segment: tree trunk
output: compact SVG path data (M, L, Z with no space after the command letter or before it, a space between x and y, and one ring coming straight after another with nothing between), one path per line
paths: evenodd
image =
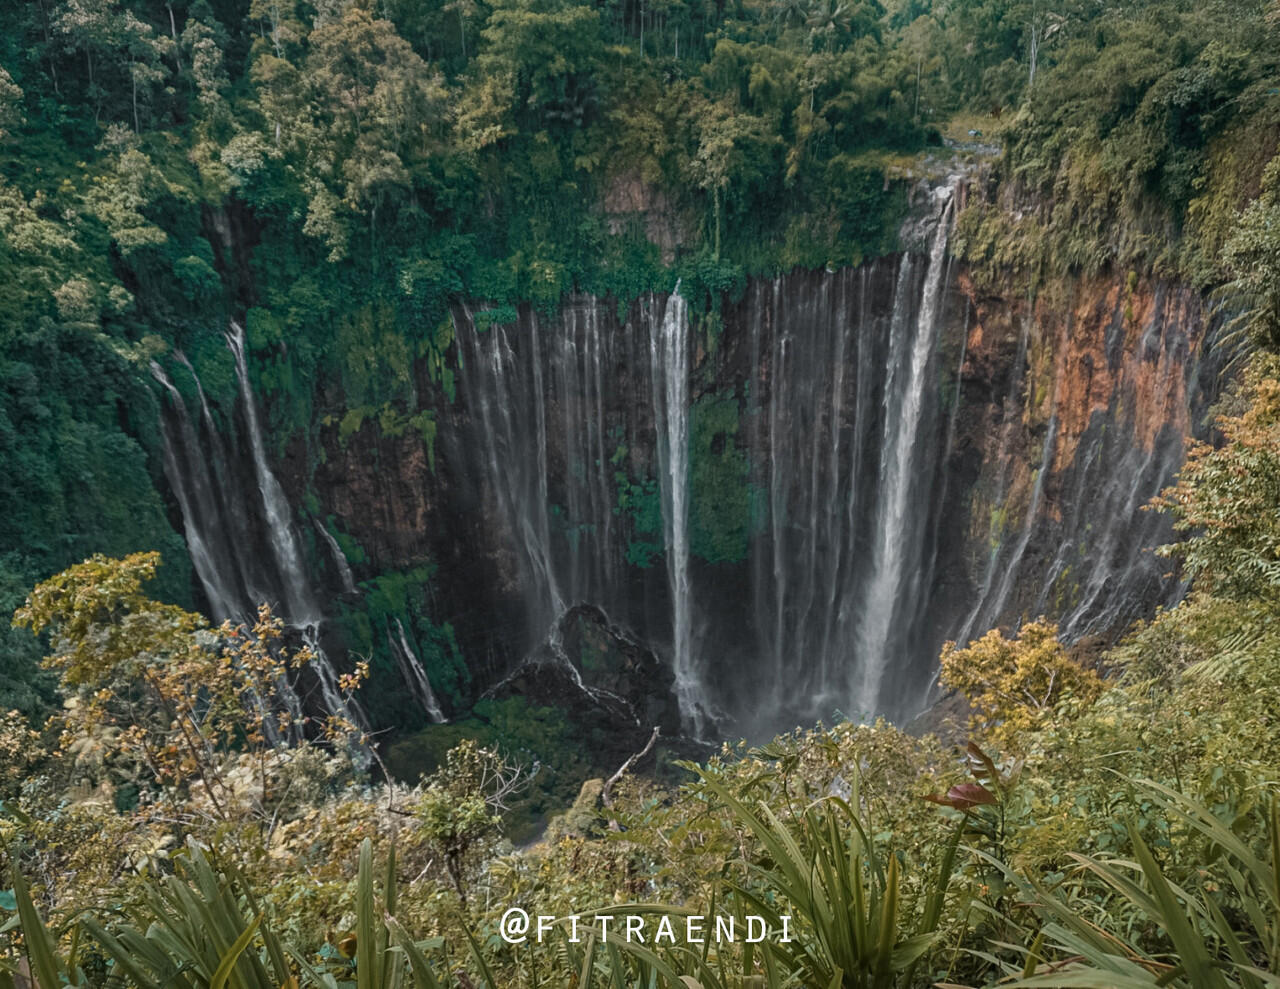
M465 910L467 904L467 899L463 881L460 856L453 853L447 853L445 857L447 870L458 894L462 906Z
M922 66L922 55L918 60L914 116L917 123L919 122L919 111L920 93Z

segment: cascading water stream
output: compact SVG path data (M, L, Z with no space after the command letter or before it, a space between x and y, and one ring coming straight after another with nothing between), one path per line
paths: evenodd
M184 534L193 566L204 590L215 621L249 621L248 606L239 590L229 579L239 568L229 558L235 550L219 539L218 529L208 532L201 528L201 520L216 520L223 511L214 496L216 488L205 461L199 454L200 447L182 396L161 366L152 360L149 371L170 396L178 423L180 440L174 438L169 422L162 417L164 470L178 501L183 520ZM281 676L275 686L291 717L289 734L296 735L303 723L302 703L287 676ZM264 723L271 744L280 744L281 736L273 719L267 718ZM265 715L267 710L262 697L253 699ZM185 467L179 463L179 453L186 459Z
M688 310L678 283L666 303L661 321L650 319L651 370L659 469L659 482L662 498L666 565L671 598L672 626L672 663L682 715L697 735L705 726L703 690L693 656L692 601L689 573L689 449L690 359Z
M929 576L913 573L934 558L926 549L936 456L919 478L924 448L940 427L928 385L947 278L946 244L953 211L949 189L935 198L926 256L829 273L800 293L786 277L753 286L749 338L751 375L743 391L752 486L760 508L746 546L755 610L746 623L725 627L722 616L694 598L692 520L693 349L686 302L678 293L631 310L638 321L603 326L595 300L570 300L554 322L523 314L513 323L484 326L465 308L455 313L464 394L477 426L464 453L484 479L519 569L531 624L526 650L542 643L559 610L578 601L595 603L668 640L685 724L702 731L709 712L736 691L766 717L804 718L814 711L871 711L877 699L859 703L860 688L879 695L884 677L911 678L898 664L910 651ZM666 584L660 619L626 582L633 547L615 520L629 518L615 499L611 471L638 497L634 475L654 477L661 510L662 570ZM744 655L728 680L716 672L717 656L698 647L704 636L722 651L731 640ZM868 603L890 597L897 624L868 627ZM645 343L643 377L634 342ZM886 274L892 275L892 295L880 292ZM881 518L892 531L880 542Z
M1201 348L1192 335L1199 327L1187 324L1188 299L1178 291L1158 290L1150 300L1150 311L1138 340L1126 344L1125 335L1140 329L1131 316L1119 311L1100 331L1104 374L1110 378L1110 392L1095 398L1084 421L1071 409L1079 395L1061 394L1070 375L1071 323L1064 321L1055 349L1061 358L1053 375L1045 433L1017 539L1008 540L1007 497L1022 486L1010 481L1017 467L1009 438L1023 428L1029 432L1035 386L1026 379L1027 332L1037 315L1029 297L1010 395L1006 401L995 499L991 501L990 554L982 583L956 641L968 642L995 625L1045 615L1057 619L1061 636L1070 642L1098 632L1114 633L1148 611L1152 601L1173 602L1181 592L1149 550L1173 538L1167 517L1142 507L1170 481L1182 460L1183 436L1198 414ZM1064 426L1064 417L1075 414L1077 426ZM1050 496L1045 486L1052 475L1056 489ZM1023 392L1021 409L1015 403L1015 392Z
M1076 632L1123 616L1163 593L1158 582L1112 606L1107 593L1123 572L1151 576L1139 560L1142 537L1126 538L1138 507L1177 462L1172 443L1137 441L1123 410L1125 381L1114 378L1112 407L1078 443L1080 392L1053 393L1041 428L1032 426L1027 358L1035 319L1029 309L1021 324L991 323L987 300L977 300L947 251L957 191L933 189L928 218L910 231L923 250L840 271L800 272L750 284L742 301L722 300L721 319L694 343L680 293L621 306L573 295L552 318L522 310L499 325L459 306L455 313L465 423L450 452L456 472L478 478L496 542L496 574L527 607L514 644L522 656L546 644L550 628L571 604L595 603L649 642L668 642L685 724L702 731L714 711L749 717L747 731L783 728L818 717L914 714L943 640L1016 618L1043 591ZM1187 373L1175 360L1188 330L1155 332L1143 361L1154 366L1157 345L1169 352L1154 381L1139 365L1123 373L1173 396ZM1075 584L1040 584L1047 548ZM1080 485L1085 516L1063 518L1064 485ZM1012 520L1004 502L1014 494L1025 496ZM1117 481L1101 484L1099 470L1117 472ZM717 528L719 512L738 528Z
M278 481L268 465L254 396L248 376L243 326L233 321L225 339L234 356L253 464L262 501L271 549L281 575L287 621L296 626L319 625L320 611L313 597L303 564L303 558L293 529L292 512Z
M441 724L447 722L446 718L431 685L424 667L409 642L402 621L396 617L395 622L397 634L394 638L388 629L388 641L391 651L396 657L403 678L418 702L434 724Z
M1049 404L1048 416L1038 467L1035 471L1031 494L1024 515L1020 534L1009 556L1003 556L1003 542L997 541L998 533L992 531L988 537L994 544L988 562L981 595L965 623L960 641L967 641L973 629L980 628L984 631L992 626L1006 608L1023 560L1040 520L1044 490L1056 449L1059 424L1056 414L1058 396L1056 380ZM1014 380L1021 384L1025 377L1023 366L1026 356L1032 318L1032 305L1029 298L1027 318L1024 323L1018 354ZM1008 468L1001 462L1001 505L1008 478ZM1026 390L1024 415L1029 415L1032 398L1030 386ZM1004 440L1011 434L1013 422L1021 420L1021 416L1007 424ZM997 568L1000 572L999 581L994 580ZM1005 453L1002 440L1001 457ZM1011 392L1009 402L1016 396Z
M885 461L882 465L878 520L878 534L869 589L864 608L856 699L862 711L881 710L880 690L886 667L896 659L889 651L890 632L899 615L904 575L919 563L919 520L908 519L912 486L918 481L915 466L924 408L926 375L936 345L942 286L956 189L940 190L942 205L933 234L921 303L905 363L894 362L885 399ZM901 393L894 387L898 378L904 379Z
M338 572L344 593L349 594L356 594L356 588L354 577L349 563L336 539L319 519L314 519L314 526L327 546Z
M316 674L320 687L325 710L330 714L346 716L356 727L367 728L368 724L362 710L354 699L345 696L339 682L336 670L322 647L319 638L319 625L309 624L297 629L301 634L303 642L313 655L309 666Z
M200 418L203 434L199 442L185 442L183 449L204 500L198 515L207 530L213 529L215 518L223 541L229 545L234 570L222 572L220 579L230 584L237 576L245 598L236 617L243 618L249 616L257 602L275 599L266 589L275 583L275 578L265 572L265 562L261 555L247 551L258 540L250 520L256 517L252 487L240 483L238 471L232 469L234 459L216 423L199 376L181 351L175 351L174 358L187 370L196 389L200 405Z
M177 441L170 434L168 423L164 422L163 464L166 476L178 502L183 519L184 535L193 566L204 590L215 620L222 621L236 616L239 611L236 591L225 582L227 566L215 560L215 550L206 540L197 522L201 515L212 515L211 509L201 503L213 488L207 476L202 477L188 467L185 471L178 461L178 451L188 451L199 448L182 396L160 365L153 360L150 364L150 373L170 395L180 428L181 440ZM199 467L203 468L203 460L198 460Z
M529 328L532 352L521 361L508 343L506 325L495 323L483 328L476 315L464 307L461 319L455 318L455 333L462 351L461 370L465 392L474 403L481 429L477 441L484 456L482 474L487 479L500 517L509 528L522 574L521 587L525 595L532 625L540 626L539 636L565 607L550 538L546 416L543 403L544 389L540 341L536 317Z
M150 371L171 399L172 416L162 416L164 468L182 515L184 532L194 568L216 621L231 621L252 626L259 602L270 601L283 605L280 616L296 632L313 657L308 666L320 691L320 709L327 715L339 715L362 727L368 726L362 710L341 688L338 673L319 640L323 614L308 576L287 500L268 463L256 403L249 383L243 328L234 322L225 337L234 359L251 467L247 475L238 459L225 447L199 379L181 353L175 358L190 371L199 396L203 441L193 425L182 395L159 364L153 363ZM297 726L302 724L304 706L294 683L285 678L277 687ZM336 542L330 542L344 587L354 590L354 580ZM265 560L255 549L264 543L271 549Z

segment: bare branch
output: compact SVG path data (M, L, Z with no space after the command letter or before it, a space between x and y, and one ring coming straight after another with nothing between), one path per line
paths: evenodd
M605 808L611 809L613 804L611 791L614 785L631 769L633 765L648 754L653 748L660 735L660 727L655 726L648 741L642 750L630 756L616 772L605 782L601 795L601 802ZM610 830L617 831L621 829L616 820L610 820Z

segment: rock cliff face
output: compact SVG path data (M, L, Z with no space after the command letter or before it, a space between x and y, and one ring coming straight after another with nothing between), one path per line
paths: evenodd
M552 319L523 310L512 323L497 323L483 307L457 306L448 360L457 391L448 397L423 365L415 369L418 401L435 412L434 442L413 430L383 431L373 418L344 438L336 424L312 431L312 450L293 449L279 478L296 513L310 492L310 513L363 552L350 566L355 582L433 564L431 621L449 623L472 680L445 704L456 708L502 679L577 605L591 605L653 649L672 668L686 728L758 735L821 716L911 715L926 701L939 645L1043 613L1059 619L1068 638L1113 634L1181 591L1150 549L1170 538L1167 520L1142 508L1177 470L1186 435L1199 429L1216 380L1200 298L1182 287L1117 276L1065 282L1031 296L1017 285L978 288L969 271L946 253L956 197L935 191L915 250L842 271L801 271L749 284L742 296L692 316L666 293L629 302L570 297ZM331 539L310 544L316 593L358 608Z
M674 691L674 676L670 668L626 630L615 626L600 609L589 605L575 605L554 622L546 641L484 695L497 699L519 695L535 705L561 708L585 735L596 740L599 750L592 755L602 765L618 765L643 748L654 727L667 739L676 740L682 735L681 715Z
M977 293L963 274L957 284L972 304L961 375L962 408L954 468L970 491L961 568L979 590L959 632L962 638L1021 615L1047 614L1058 618L1067 637L1114 633L1180 592L1167 563L1149 551L1173 538L1167 517L1143 508L1180 466L1186 436L1204 428L1205 409L1216 390L1218 369L1209 346L1210 329L1199 296L1183 287L1116 276L1072 282L1034 299Z

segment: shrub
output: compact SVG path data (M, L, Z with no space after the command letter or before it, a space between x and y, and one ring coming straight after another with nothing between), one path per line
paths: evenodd
M1099 675L1074 663L1057 637L1057 625L1042 620L1025 625L1017 639L1008 639L996 628L963 649L952 642L945 643L941 656L941 680L947 687L960 691L973 707L972 728L987 734L1002 748L1016 748L1021 738L1068 696L1090 704L1104 688Z

